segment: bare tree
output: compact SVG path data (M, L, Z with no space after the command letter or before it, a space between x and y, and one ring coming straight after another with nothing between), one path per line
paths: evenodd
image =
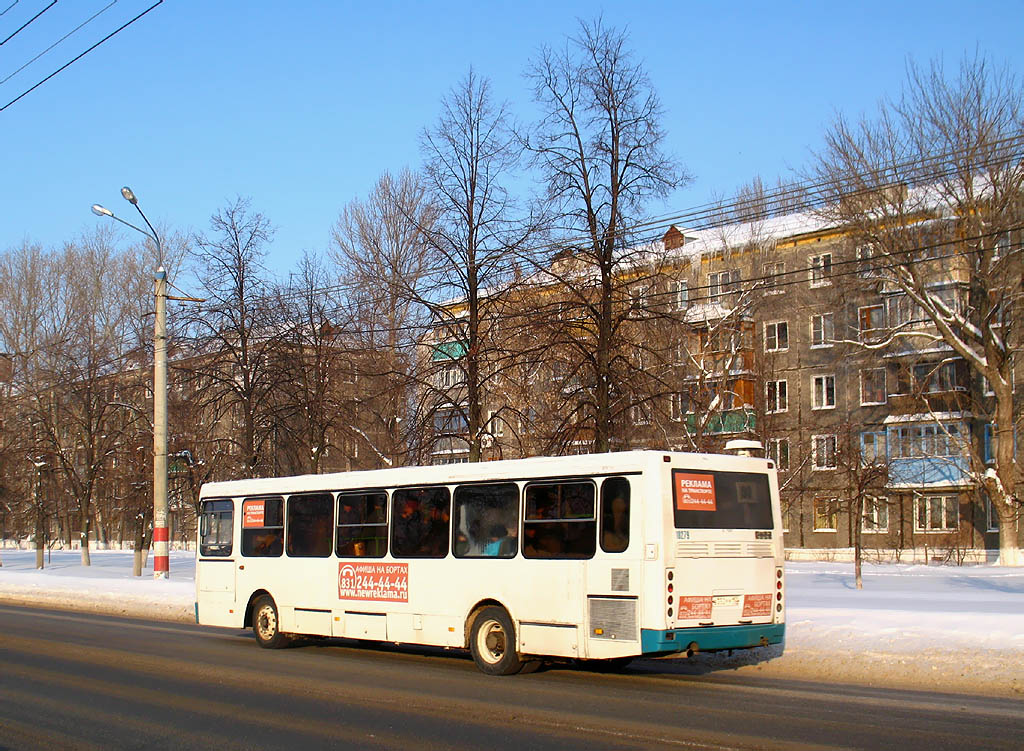
M3 339L14 352L14 376L30 443L26 456L36 467L47 466L60 482L69 512L76 515L83 565L90 565L89 538L96 513L102 520L105 510L97 505L110 460L127 433L137 429L141 413L120 401L118 377L138 343L133 334L138 326L137 311L147 285L134 253L117 251L113 245L114 234L102 230L68 244L59 251L47 253L29 246L6 258L0 273Z
M1020 157L1024 141L1024 89L1014 74L993 68L984 58L964 59L957 74L949 76L938 62L925 69L910 64L905 89L900 99L883 101L877 115L853 122L839 116L826 135L826 146L816 159L812 176L826 185L828 200L823 216L850 229L861 260L888 292L903 294L905 303L887 322L887 335L868 344L875 348L945 349L949 356L963 359L973 377L974 389L985 382L992 391L991 397L980 401L981 417L994 425L994 467L976 467L973 473L999 516L1001 564L1024 564L1015 527L1021 513L1019 461L1015 459L1014 431L1021 421L1019 394L1015 394L1013 375L1021 351L1022 291L1021 229L1024 224L1024 164Z
M675 161L662 152L661 105L643 69L626 48L626 35L598 21L580 24L579 36L570 40L563 51L544 47L527 72L543 115L524 140L547 185L547 202L564 236L564 253L576 259L572 273L557 274L555 281L568 291L569 303L588 323L574 328L582 335L573 340L575 353L586 370L583 408L596 451L610 451L615 423L631 406L622 384L629 379L629 358L622 346L623 324L629 317L629 278L620 271L633 264L626 249L637 246L638 234L633 228L641 222L647 201L664 197L685 178Z
M206 305L188 317L189 333L198 349L196 355L183 362L179 369L186 371L196 398L201 400L211 423L230 421L230 429L218 432L219 441L229 445L236 462L235 472L256 476L273 471L271 456L275 419L274 399L283 375L273 364L286 330L264 260L273 232L269 221L263 214L252 210L249 200L237 198L211 216L210 234L195 236L193 254L198 266L197 275Z
M330 256L337 266L344 291L344 342L353 351L351 376L360 381L362 424L348 426L353 433L358 430L382 465L397 466L407 461L415 430L413 388L417 375L416 347L428 321L428 310L418 301L424 280L433 265L434 254L426 242L425 231L434 223L434 214L421 179L407 169L396 176L383 174L365 201L354 200L344 208L333 230Z
M458 372L458 377L448 380L433 379L423 384L428 408L424 412L428 418L436 414L435 405L442 408L460 428L457 432L467 436L469 461L480 461L485 431L484 405L487 393L509 361L495 336L497 322L514 277L513 259L532 232L531 222L523 219L505 184L519 163L521 149L508 126L511 116L504 104L493 101L489 82L472 71L443 99L440 119L423 133L424 174L429 199L435 213L431 225L420 228L434 260L415 298L431 312L435 328L430 360L441 368Z

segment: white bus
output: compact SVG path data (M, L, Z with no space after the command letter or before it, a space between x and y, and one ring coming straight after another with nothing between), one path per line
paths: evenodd
M220 482L203 486L196 572L196 622L205 625L252 628L261 647L283 647L294 635L317 635L469 649L482 672L498 675L512 674L547 658L571 658L623 664L636 656L746 648L782 643L784 634L783 544L776 471L769 460L750 457L647 451L613 453Z

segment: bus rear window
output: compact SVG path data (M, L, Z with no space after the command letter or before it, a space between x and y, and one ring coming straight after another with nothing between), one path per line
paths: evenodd
M724 529L772 529L773 523L769 483L767 474L752 473L695 471L674 469L672 473L672 497L675 528Z

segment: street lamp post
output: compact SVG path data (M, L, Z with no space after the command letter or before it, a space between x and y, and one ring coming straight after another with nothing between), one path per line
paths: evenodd
M92 205L92 212L99 216L107 216L151 238L156 244L158 255L158 267L155 273L154 288L156 311L155 320L154 343L153 494L154 505L153 524L154 579L169 579L168 481L167 464L167 344L166 327L167 275L163 265L163 249L158 234L138 205L138 200L130 188L126 186L121 191L124 198L134 206L149 228L149 232L116 216L109 210L97 204Z

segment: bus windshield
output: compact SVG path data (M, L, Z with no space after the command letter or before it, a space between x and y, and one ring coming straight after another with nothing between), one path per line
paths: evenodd
M676 469L672 474L674 522L676 528L723 529L773 529L773 520L768 475L753 473L683 470Z

